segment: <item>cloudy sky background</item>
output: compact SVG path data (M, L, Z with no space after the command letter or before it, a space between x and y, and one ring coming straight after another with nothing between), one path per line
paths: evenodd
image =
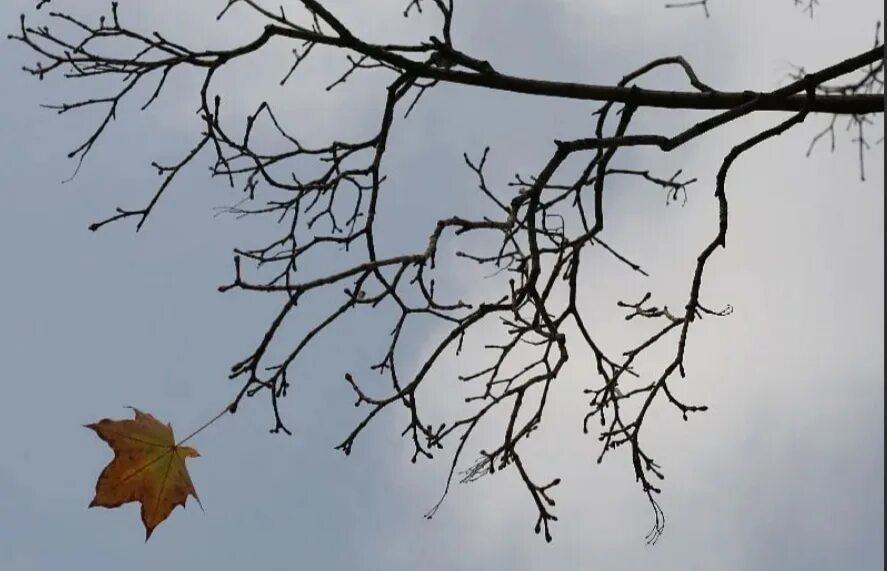
M540 480L562 476L552 545L533 535L534 507L514 473L456 487L434 521L421 519L443 488L446 459L413 466L400 412L389 413L364 434L350 459L332 450L358 418L341 373L360 370L379 357L370 333L388 325L361 318L330 331L296 369L298 379L283 409L294 437L270 436L266 402L250 402L194 439L202 457L188 463L205 508L177 509L145 545L136 504L116 510L87 510L96 477L111 455L106 446L81 425L103 417L124 418L131 404L172 422L180 436L220 411L238 388L225 378L231 364L250 352L277 306L277 299L215 290L232 277L231 249L272 235L265 221L214 217L213 207L237 202L237 193L208 178L202 165L184 172L138 235L127 222L91 234L86 227L114 210L143 204L158 182L149 162L175 160L196 140L196 76L175 77L155 109L139 115L132 102L71 183L61 184L76 166L63 158L93 128L95 115L58 116L38 107L101 88L33 80L17 70L34 59L21 46L7 41L0 50L2 193L0 232L4 265L0 293L0 349L5 391L0 402L0 567L11 570L156 568L481 569L596 568L607 569L883 569L883 231L883 147L867 155L867 183L859 182L856 149L842 130L834 155L823 146L806 159L807 143L828 118L812 117L789 134L747 153L736 163L727 186L732 218L726 246L708 264L702 302L735 307L732 317L694 324L682 396L712 409L686 423L668 407L656 410L644 437L667 474L661 501L669 521L663 538L652 549L642 541L652 519L625 455L615 454L597 466L597 441L580 433L590 362L573 358L548 409L546 425L525 452ZM881 2L824 0L813 21L787 1L713 2L711 20L695 10L667 11L658 2L509 0L459 3L453 37L465 50L510 73L608 84L657 56L682 54L708 84L724 90L769 89L783 81L793 62L814 70L870 47ZM383 239L390 250L427 233L434 218L475 208L475 180L460 158L492 145L487 180L502 192L513 173L533 174L545 163L554 139L589 135L595 105L443 87L433 92L394 130L386 164L390 210ZM719 130L671 154L635 153L618 166L648 168L667 177L678 168L697 178L686 206L666 206L662 190L629 180L610 186L607 240L653 274L645 280L604 256L596 257L585 282L598 329L612 351L624 349L634 338L613 308L616 299L637 299L648 289L674 308L684 304L693 260L715 230L714 173L730 147L783 117L770 113ZM376 128L385 76L357 78L329 95L321 90L345 64L335 53L310 62L284 91L272 87L288 66L286 45L273 48L218 81L230 117L242 116L270 97L309 140L340 139ZM223 2L120 2L124 20L202 45L229 45L256 35L256 22L231 15L217 25L210 22ZM345 21L372 38L425 38L436 18L403 21L401 0L380 2L371 19L360 1L340 2ZM643 112L634 128L671 134L700 114ZM479 361L471 354L434 376L429 402L443 402L447 383ZM33 0L6 0L0 8L4 31L14 30L20 12L32 12ZM106 2L55 0L52 6L97 15ZM645 86L682 87L678 74L652 75ZM470 294L487 286L465 276L449 285ZM419 350L433 342L434 329L412 343Z

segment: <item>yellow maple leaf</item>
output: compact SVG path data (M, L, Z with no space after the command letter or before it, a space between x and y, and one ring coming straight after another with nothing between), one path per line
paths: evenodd
M185 458L200 456L194 448L176 445L171 425L159 421L151 415L134 408L135 418L131 420L117 420L103 419L96 423L84 425L96 432L114 451L115 457L103 470L96 483L96 494L89 507L99 506L113 509L125 503L137 501L141 503L141 518L146 530L146 542L156 526L168 517L177 505L185 506L189 494L200 501L185 465Z

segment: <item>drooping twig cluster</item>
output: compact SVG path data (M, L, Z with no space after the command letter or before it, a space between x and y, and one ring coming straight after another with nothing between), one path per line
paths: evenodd
M435 9L442 21L440 35L416 44L382 44L365 41L319 0L299 0L297 10L272 10L255 0L227 0L218 17L243 8L267 20L265 28L254 40L226 50L193 50L156 32L145 34L123 23L114 2L108 15L93 24L62 13L49 14L62 31L23 22L14 37L40 56L40 62L25 69L39 78L56 71L75 78L116 77L123 85L114 95L54 106L59 114L94 106L106 110L96 129L68 155L81 163L115 118L121 101L143 82L156 82L142 110L156 102L172 69L191 69L204 78L197 96L202 129L190 150L174 165L153 164L164 180L144 208L123 209L89 227L93 230L130 217L140 229L179 173L199 157L211 155L212 174L243 190L243 200L224 211L240 216L270 216L284 231L263 247L235 250L233 280L220 288L278 295L282 306L253 351L232 366L230 378L243 380L231 411L245 398L268 394L274 418L273 432L288 432L279 405L289 386L288 371L313 340L331 325L361 308L387 307L396 313L387 348L371 369L388 377L390 389L386 395L371 395L355 373L344 375L365 415L337 447L348 455L364 429L386 409L402 407L415 461L454 443L445 491L455 479L465 482L514 466L538 511L536 530L550 540L556 478L542 482L521 451L522 443L541 425L550 393L571 353L581 348L592 356L597 384L590 389L585 431L599 423L600 455L627 445L636 476L655 513L650 542L661 534L665 519L655 499L663 473L640 438L652 403L664 399L685 417L706 408L677 399L670 383L685 375L685 356L691 324L701 317L727 315L732 308L713 310L701 302L701 287L707 261L726 241L728 223L727 174L741 153L793 127L813 111L867 120L871 113L884 113L882 45L812 74L798 73L790 84L771 92L723 92L703 83L682 56L658 59L625 76L614 86L544 81L500 73L490 62L461 51L453 42L454 0L409 0L404 16ZM408 115L426 92L442 82L534 95L600 101L593 137L560 141L535 177L521 177L500 190L489 184L485 172L489 151L463 160L477 178L477 190L496 215L438 219L421 246L390 254L378 251L376 215L389 207L384 159L395 118ZM790 113L789 118L732 148L718 171L714 193L719 205L719 230L700 251L684 307L676 312L653 304L651 293L636 302L620 301L628 319L642 318L659 324L654 333L618 355L607 354L582 309L580 269L595 244L639 275L648 273L602 238L606 218L604 195L611 179L629 176L666 190L668 202L682 198L696 179L615 165L618 152L627 147L654 146L666 153L728 123L764 109ZM350 65L330 89L362 73L385 73L390 77L374 135L312 147L298 138L267 101L259 105L240 130L220 120L224 96L213 91L214 76L230 62L261 51L273 39L294 42L293 61L280 83L285 85L318 45L341 49ZM436 427L429 423L418 391L448 352L461 352L467 334L489 324L498 325L506 341L487 345L488 364L458 379L476 389L459 415ZM507 276L501 290L469 301L443 299L434 290L443 243L462 239L477 236L456 255ZM279 338L283 324L320 291L342 290L338 302L276 361L269 357L268 347ZM711 116L675 134L628 134L636 110L645 107L712 110ZM403 342L408 323L432 321L446 329L415 369L404 372ZM507 411L499 445L459 472L476 428L495 411ZM649 90L636 85L648 72L671 68L685 76L691 88L684 92ZM640 355L672 342L675 355L651 378L642 377L634 366ZM321 277L305 278L305 261L321 252L329 260L346 259L344 252L361 258ZM252 140L259 128L275 133L275 151L260 151ZM866 74L859 82L838 87L832 81L857 71ZM576 157L585 165L575 174L563 165Z
M884 60L880 59L858 70L854 77L839 83L821 84L816 86L816 93L831 95L879 94L884 92ZM865 181L865 159L866 151L872 147L866 135L866 128L872 126L874 122L868 114L854 114L847 116L846 130L855 133L851 141L857 145L860 179ZM830 150L834 153L836 140L835 126L840 116L833 114L823 130L817 133L811 140L806 154L809 158L817 144L826 137L830 138ZM877 21L873 45L877 47L883 44L880 36L882 23ZM804 68L798 66L790 75L794 81L804 76Z

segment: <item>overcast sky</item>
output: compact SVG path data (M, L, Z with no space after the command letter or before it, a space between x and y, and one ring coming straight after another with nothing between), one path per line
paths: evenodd
M208 177L203 164L182 174L138 235L126 221L93 234L86 227L119 207L139 206L158 184L150 161L175 161L198 137L196 77L174 77L165 95L149 113L128 105L73 181L63 184L76 166L64 158L93 128L96 115L59 116L38 107L103 87L34 80L18 70L34 58L19 45L7 41L0 50L0 156L2 160L0 347L4 392L0 401L0 568L9 571L75 569L544 569L883 569L884 390L883 145L866 155L867 182L860 182L856 150L841 122L833 155L824 146L805 159L808 141L829 119L819 116L742 156L728 180L731 214L727 245L708 265L701 298L711 307L734 306L732 317L700 321L692 330L682 396L711 408L685 423L671 408L656 409L644 437L666 474L661 502L668 518L665 534L654 548L643 543L652 518L624 453L596 465L597 439L580 434L591 362L572 359L554 393L544 428L525 451L541 480L562 476L551 545L532 533L536 510L519 480L510 472L455 488L433 521L421 518L443 490L447 458L412 466L402 411L391 411L365 433L349 459L333 449L359 418L341 373L362 371L379 356L364 332L387 330L388 324L369 321L334 328L295 369L296 382L282 409L294 436L270 436L266 401L246 402L236 416L224 418L192 441L202 455L187 464L207 512L190 503L159 526L147 545L135 503L115 510L86 509L111 451L82 425L104 417L127 418L131 404L170 422L181 436L222 410L239 386L226 378L230 365L251 352L278 304L270 297L215 291L232 277L231 250L269 236L266 221L214 217L213 207L236 203L238 194ZM884 7L877 0L822 0L813 21L787 0L711 1L711 19L696 10L663 10L661 2L612 0L460 0L453 38L463 49L503 70L525 76L611 84L656 56L680 54L692 62L702 80L721 90L772 89L796 63L811 71L868 49ZM475 182L460 158L492 145L488 181L502 191L515 171L529 177L542 167L556 138L591 136L595 104L552 101L445 86L429 94L407 121L396 124L386 161L388 207L384 247L418 249L436 214L471 214ZM618 166L695 175L686 206L666 205L662 190L635 182L612 184L606 238L653 275L645 279L602 256L584 286L602 312L594 322L615 352L632 340L613 304L650 290L675 308L685 304L692 262L715 228L714 174L731 146L784 118L768 113L705 136L672 154L636 153ZM376 127L385 76L356 78L330 95L321 90L346 65L341 56L319 57L280 90L274 83L288 67L287 45L219 78L231 118L248 112L270 97L309 139L341 139ZM223 0L120 2L124 21L182 42L221 47L256 36L256 22L233 14L215 24ZM346 22L372 39L407 40L426 37L435 17L403 21L404 0L339 3ZM635 129L672 134L701 115L641 112ZM0 6L4 32L14 31L20 12L33 13L34 0L5 0ZM50 6L97 16L107 2L55 0ZM434 376L439 391L471 365L471 355ZM680 88L674 76L660 72L644 85ZM457 278L467 297L484 283ZM878 118L873 141L884 133Z

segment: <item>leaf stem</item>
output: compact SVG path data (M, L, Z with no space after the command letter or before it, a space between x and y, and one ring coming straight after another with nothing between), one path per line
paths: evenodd
M228 405L220 412L210 420L197 429L181 440L175 445L176 447L180 446L202 431L207 428L223 416L226 412L231 412L233 403Z

